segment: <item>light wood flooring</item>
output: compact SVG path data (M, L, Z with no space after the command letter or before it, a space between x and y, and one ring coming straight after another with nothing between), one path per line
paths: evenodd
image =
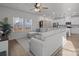
M79 35L74 34L72 35L69 37L68 37L67 41L62 50L61 50L55 55L58 56L79 56ZM12 56L31 56L31 53L24 50L22 46L14 39L15 40L10 40L9 43L9 55Z
M72 34L71 36L67 38L67 41L62 50L57 53L58 56L79 56L79 35L75 34Z
M9 40L9 56L28 56L30 54L28 52L24 50L22 46L14 39L15 40Z

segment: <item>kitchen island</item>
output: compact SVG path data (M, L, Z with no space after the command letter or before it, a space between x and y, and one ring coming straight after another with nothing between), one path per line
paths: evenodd
M46 56L55 55L60 48L63 48L64 43L66 39L66 28L55 28L50 31L44 32L39 32L39 34L38 34L33 37L32 38L30 42L30 49L33 54L37 56Z

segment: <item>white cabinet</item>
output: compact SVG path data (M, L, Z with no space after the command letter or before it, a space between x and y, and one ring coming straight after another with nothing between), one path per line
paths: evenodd
M11 39L9 40L14 39L24 39L22 38L26 37L26 32L12 32L9 38Z
M6 52L8 56L8 41L1 41L0 44L0 52L6 51Z
M71 36L71 28L66 28L66 34L67 36Z
M65 43L66 37L66 30L64 29L59 29L61 30L57 29L59 30L54 30L49 32L41 33L39 34L41 34L41 38L32 38L30 42L30 49L33 54L37 56L46 56L55 55L55 54L57 51L59 49L65 45L62 43ZM54 54L54 52L55 52L55 53Z
M79 28L71 28L71 33L74 34L79 34Z
M71 29L71 33L75 34L79 34L79 17L73 17L75 18L71 18L72 28Z
M74 25L79 25L79 17L75 17L71 18L71 23Z

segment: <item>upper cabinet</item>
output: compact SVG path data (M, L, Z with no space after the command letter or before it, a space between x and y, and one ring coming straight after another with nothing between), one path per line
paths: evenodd
M75 17L71 18L71 21L72 25L79 25L79 17Z

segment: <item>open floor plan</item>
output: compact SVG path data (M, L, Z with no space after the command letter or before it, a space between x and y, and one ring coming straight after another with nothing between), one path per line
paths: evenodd
M79 56L79 3L0 3L0 56Z

